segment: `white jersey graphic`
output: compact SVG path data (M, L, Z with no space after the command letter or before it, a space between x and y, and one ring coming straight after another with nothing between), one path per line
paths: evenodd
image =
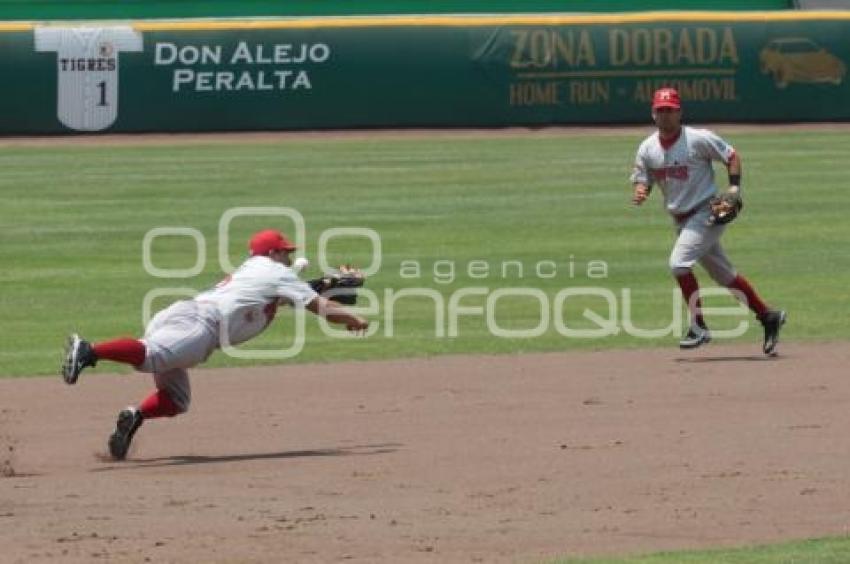
M648 186L659 185L664 195L664 203L668 212L675 215L687 213L716 194L717 190L714 180L712 161L718 160L727 165L734 154L734 148L710 130L683 126L679 137L672 146L664 149L660 142L658 132L645 139L641 144L638 150L631 179L631 183L642 183Z
M34 34L36 51L44 52L52 51L57 53L58 90L57 95L57 113L59 121L69 128L81 131L97 131L105 129L113 124L118 114L119 52L137 52L143 50L142 34L128 26L94 27L37 27Z
M229 277L212 289L195 296L195 301L201 304L212 304L217 308L222 330L226 329L229 344L234 345L244 342L261 333L273 319L279 303L289 303L296 306L306 306L318 295L306 282L300 280L294 270L265 256L257 256L248 259Z

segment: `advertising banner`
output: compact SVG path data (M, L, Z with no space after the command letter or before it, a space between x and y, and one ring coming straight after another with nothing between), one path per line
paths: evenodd
M23 133L250 130L374 127L439 127L627 123L646 123L652 90L664 85L679 88L689 121L833 121L850 119L850 86L846 77L850 54L850 12L822 12L792 19L783 13L681 13L572 16L398 17L262 20L26 25L0 27L0 67L9 78L1 96L9 113L0 124L0 133Z

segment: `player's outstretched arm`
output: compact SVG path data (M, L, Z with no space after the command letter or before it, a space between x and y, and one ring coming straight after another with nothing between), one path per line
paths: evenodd
M364 334L369 325L368 321L354 314L344 306L334 301L328 299L321 296L318 296L305 306L307 310L328 320L329 322L344 325L349 331L360 334Z

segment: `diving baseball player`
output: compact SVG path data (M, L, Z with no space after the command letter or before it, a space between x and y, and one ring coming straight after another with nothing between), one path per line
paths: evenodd
M741 158L731 145L709 130L692 128L681 124L681 104L678 92L672 88L662 88L653 93L652 116L658 130L643 141L638 149L631 180L634 190L632 203L639 206L647 200L654 185L658 185L662 193L665 208L675 222L678 236L669 258L669 266L689 307L691 325L679 344L682 349L692 349L709 342L711 336L702 314L698 282L692 271L694 264L699 262L717 283L727 288L753 311L764 328L763 352L768 355L775 355L780 329L788 318L785 311L770 309L746 279L736 271L719 243L727 224L733 220L742 208L741 189ZM728 168L729 190L718 197L712 161L720 161Z
M200 294L192 299L178 301L155 315L146 328L144 336L140 339L122 338L91 344L74 334L69 339L62 371L65 383L74 384L84 368L95 365L98 360L108 360L132 365L139 371L152 373L156 390L136 406L130 406L120 411L115 430L109 438L108 447L112 457L119 461L126 457L132 438L145 419L174 416L186 412L190 403L190 384L187 370L205 361L216 348L243 343L264 331L273 320L279 305L303 307L333 323L344 324L349 331L362 334L368 327L368 322L335 301L325 298L306 282L300 280L291 266L291 254L297 247L277 230L264 230L255 234L249 241L250 257L214 288Z

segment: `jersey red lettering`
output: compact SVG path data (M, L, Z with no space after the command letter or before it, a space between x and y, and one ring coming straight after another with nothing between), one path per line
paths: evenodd
M652 174L655 179L660 181L669 178L677 180L689 180L688 166L681 165L683 166L673 166L657 169L652 169Z
M673 178L679 180L687 180L689 177L688 170L688 166L675 166L671 167L667 167L667 173L668 177Z

